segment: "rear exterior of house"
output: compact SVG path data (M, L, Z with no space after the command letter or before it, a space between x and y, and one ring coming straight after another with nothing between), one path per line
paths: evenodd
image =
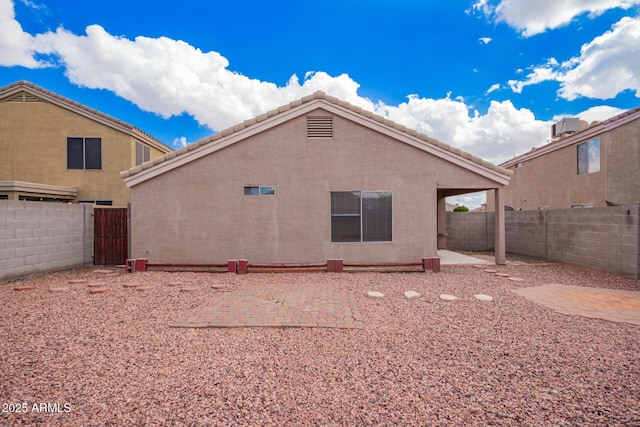
M438 240L438 218L444 218L445 207L444 198L453 192L486 190L503 191L510 175L504 170L432 139L321 93L316 93L151 162L121 173L131 191L131 256L161 263L223 263L230 259L247 259L253 263L315 263L332 259L368 263L411 262L436 255Z
M603 122L596 122L589 125L584 122L581 128L567 135L560 135L552 142L500 165L514 172L510 186L505 190L505 204L517 210L555 209L633 205L640 203L640 120L640 106ZM491 195L488 195L488 205L491 206Z

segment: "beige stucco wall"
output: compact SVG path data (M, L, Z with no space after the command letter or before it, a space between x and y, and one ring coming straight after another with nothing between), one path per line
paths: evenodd
M509 167L514 173L509 186L505 189L506 199L505 203L517 209L529 210L547 207L554 209L564 209L576 204L587 204L592 203L594 207L605 207L608 203L633 205L640 202L640 121L636 120L607 131L579 140L567 147L522 162L522 167L518 168L514 166ZM577 175L577 146L596 137L600 137L600 172L581 175ZM487 206L492 207L492 196L487 194Z
M130 193L118 173L135 165L135 142L131 136L112 128L48 102L0 102L0 172L0 180L17 181L78 188L77 200L112 200L114 205L126 206L130 199ZM102 141L102 170L67 170L67 137L100 137ZM152 158L161 154L158 150L152 148Z
M148 257L150 262L175 263L216 263L245 258L254 263L279 263L320 262L335 258L351 262L406 262L436 255L436 187L488 188L497 186L494 182L341 117L334 116L334 138L330 140L306 140L306 116L300 116L221 150L132 187L132 257ZM393 242L365 243L332 243L330 237L330 191L384 190L393 192ZM276 196L243 196L243 188L248 185L272 185L276 187ZM317 111L310 114L325 115L329 113Z

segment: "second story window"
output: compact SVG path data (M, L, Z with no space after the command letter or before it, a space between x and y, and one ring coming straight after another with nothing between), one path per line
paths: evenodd
M598 137L584 143L577 145L577 174L579 175L597 172L600 172L600 138Z
M150 148L147 146L139 142L136 142L135 147L136 145L136 161L135 165L137 166L141 164L150 160Z
M101 138L67 137L67 169L74 169L97 170L102 169L101 142Z

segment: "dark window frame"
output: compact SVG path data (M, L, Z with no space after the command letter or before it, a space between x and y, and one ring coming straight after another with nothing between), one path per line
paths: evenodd
M276 187L268 185L263 186L253 185L244 186L244 196L276 196Z
M393 193L389 191L340 191L331 193L331 242L335 243L350 242L362 243L383 242L393 242L393 211L392 207Z
M67 137L67 170L102 170L102 138L98 137Z

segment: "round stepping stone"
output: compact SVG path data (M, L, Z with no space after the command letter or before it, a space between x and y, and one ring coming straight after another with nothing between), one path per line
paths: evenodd
M495 273L496 276L501 277L508 277L511 275L507 273Z
M421 296L422 295L414 291L406 291L404 294L404 296L408 299L412 299L417 298Z
M145 291L150 290L154 288L153 286L141 286L136 288L137 291Z
M89 290L90 295L91 294L101 294L110 291L110 288L93 288Z
M524 280L523 278L515 277L509 277L508 279L515 282L523 282Z
M59 293L64 292L70 289L67 287L53 287L55 288L50 288L49 291L53 293Z
M104 285L104 283L96 282L92 282L87 285L87 286L91 288L96 288L105 286Z
M375 298L383 298L384 296L384 294L376 291L368 291L367 294L368 297Z
M36 286L17 286L13 288L15 289L13 290L18 291L22 291L35 290L36 288Z
M482 294L477 294L473 296L475 297L475 298L482 301L492 301L493 299L493 297L488 295Z
M72 279L74 280L69 280L69 284L78 284L87 283L88 281L88 279Z
M200 288L198 287L184 287L179 290L182 292L194 292L200 290Z
M442 294L438 297L441 299L447 301L454 301L458 299L458 297L452 295L446 294Z
M123 287L128 288L135 288L139 286L139 283L137 282L128 282L130 283L125 283L124 282Z
M484 272L489 273L497 273L497 270L493 269L485 269Z
M112 270L98 269L99 270L94 270L94 273L101 274L110 274L114 272Z
M169 286L183 286L187 283L179 281L175 281L167 284Z

